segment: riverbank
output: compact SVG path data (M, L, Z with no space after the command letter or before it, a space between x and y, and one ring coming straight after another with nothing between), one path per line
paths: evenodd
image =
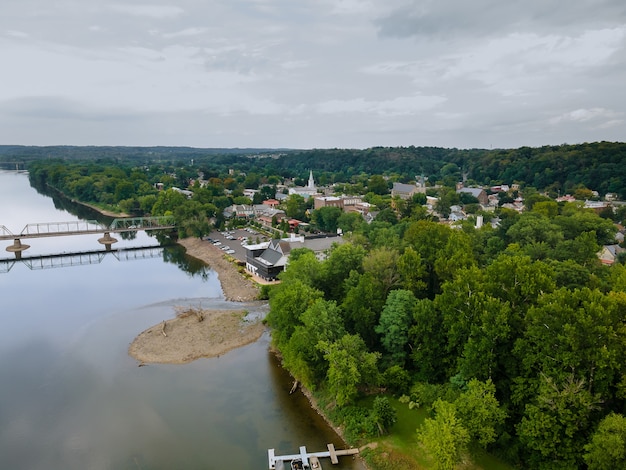
M155 363L165 363L174 364L187 363L203 357L217 357L231 350L251 343L259 339L265 329L260 318L249 319L245 310L188 309L179 309L175 318L168 319L141 332L129 346L128 353L142 364ZM226 299L239 302L249 302L259 298L259 286L240 272L236 264L225 258L224 252L207 242L196 238L179 239L179 244L186 249L187 254L201 260L216 271Z
M224 252L212 244L199 238L185 238L178 240L178 243L186 249L187 254L204 262L210 267L216 271L225 297L228 300L241 302L247 301L257 300L260 292L259 284L245 275L234 262L229 260L224 253Z

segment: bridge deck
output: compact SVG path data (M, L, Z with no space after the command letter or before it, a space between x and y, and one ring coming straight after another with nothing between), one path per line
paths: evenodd
M142 230L163 230L176 228L176 226L171 217L144 217L140 218L122 218L114 219L109 227L94 220L63 222L54 222L27 224L19 234L14 234L5 225L0 225L0 240L13 240L18 239L82 235L110 233L117 233Z

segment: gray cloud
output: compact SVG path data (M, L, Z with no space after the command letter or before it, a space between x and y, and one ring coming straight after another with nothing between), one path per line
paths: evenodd
M60 4L43 0L5 0L0 17L0 61L3 65L0 92L0 142L31 144L59 143L153 145L317 147L334 146L361 147L376 145L509 146L619 139L626 108L623 84L626 78L626 2L595 0L504 2L493 0L462 1L360 0L234 0L180 1L150 0L131 4L116 0L66 0Z
M515 32L519 33L528 32L543 34L568 32L573 33L580 33L589 28L607 28L623 25L626 21L626 4L620 0L577 0L565 3L558 0L528 0L524 2L503 2L499 0L475 0L470 2L454 0L433 1L413 0L396 7L390 12L375 21L381 36L394 37L417 37L441 40L452 40L460 38L485 37Z

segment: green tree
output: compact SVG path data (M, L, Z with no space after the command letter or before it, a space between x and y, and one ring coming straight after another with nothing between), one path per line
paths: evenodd
M363 259L362 264L364 273L371 273L381 292L384 298L391 290L399 285L400 281L400 275L397 268L399 255L396 250L385 247L380 247L371 250Z
M419 254L411 247L407 247L397 261L397 267L400 278L400 283L401 287L412 292L416 297L420 297L425 294L427 285L424 279L426 278L426 268Z
M547 217L537 212L526 212L520 216L516 222L507 230L506 234L510 243L517 243L523 248L529 245L534 245L544 243L550 248L554 248L563 238L563 233L560 226L554 223Z
M478 268L474 267L460 272L459 276L452 281L444 284L441 294L436 297L434 302L436 307L441 313L442 325L446 340L442 348L446 353L447 372L450 376L460 371L465 378L476 377L484 380L489 378L496 379L503 374L501 361L508 356L512 344L510 338L511 327L509 323L510 317L510 309L506 303L484 292L484 276Z
M439 290L440 286L440 280L437 275L435 268L435 262L445 248L452 231L449 227L434 222L423 220L415 222L411 222L404 233L404 241L406 245L411 247L419 254L426 269L427 276L426 276L428 296L432 299Z
M444 329L440 327L443 321L441 312L436 308L434 302L428 299L422 299L417 301L414 311L414 318L413 325L409 331L409 343L413 345L411 353L412 367L415 371L418 380L433 383L443 380L446 375L446 365L450 363L448 358L442 351L442 345L447 344Z
M533 205L532 211L539 213L548 218L553 218L558 215L559 209L558 203L555 201L540 201Z
M605 295L599 291L584 288L572 291L560 289L551 294L544 295L535 307L529 309L526 316L526 330L521 338L517 340L513 353L519 358L521 365L521 375L531 380L530 384L538 371L560 382L564 381L570 374L578 381L584 381L588 390L604 399L612 398L612 384L623 372L625 335L622 325L621 308L615 297ZM518 387L522 393L532 390L527 383L520 383Z
M497 435L496 431L498 427L502 425L506 417L506 413L501 407L496 397L496 387L490 379L484 382L472 378L467 384L467 388L454 403L457 409L458 415L464 426L468 431L470 438L474 440L484 447L496 441Z
M135 185L131 181L125 180L120 180L115 186L115 191L114 195L116 202L126 199L130 198L135 195Z
M159 192L159 193L156 201L152 208L152 215L157 216L172 214L176 208L184 204L187 200L185 196L179 192L171 189Z
M374 348L379 344L374 329L378 323L380 314L384 305L385 299L381 291L377 288L377 284L371 273L360 274L353 270L346 282L346 294L341 305L345 315L346 327L349 332L359 334L366 344L370 349Z
M322 207L313 211L312 214L312 221L322 232L335 233L338 227L338 219L342 214L342 210L338 207L332 207Z
M426 419L423 424L418 430L418 439L434 460L436 470L453 470L457 465L466 451L470 438L469 433L458 418L455 405L439 399L433 405L435 413L435 417Z
M396 223L382 222L377 220L367 227L366 234L369 240L369 245L372 247L381 247L392 248L401 251L402 243L397 227Z
M327 385L329 390L335 398L336 403L340 406L344 406L353 402L357 396L360 388L377 385L379 379L376 365L379 355L375 353L368 352L364 342L358 335L350 335L346 334L338 341L332 343L323 341L319 342L318 346L324 353L324 357L328 362Z
M563 382L559 383L546 376L542 379L536 399L532 402L526 405L523 418L516 427L520 441L526 448L528 452L528 465L533 468L570 469L579 468L582 462L583 449L591 415L598 407L598 399L589 392L586 388L584 380L577 380L570 374Z
M373 175L368 182L368 191L378 195L388 194L389 190L387 182L382 175Z
M299 248L291 250L289 258L289 262L285 270L278 275L282 281L287 282L294 280L298 280L314 288L318 288L322 271L322 264L317 258L314 251L307 248Z
M297 194L292 194L287 197L285 204L285 212L288 217L293 218L299 220L306 220L306 213L307 207L305 199L301 195Z
M371 415L371 417L377 427L379 435L387 434L397 419L397 415L396 411L391 404L388 398L384 396L377 396L374 400Z
M196 201L186 201L185 203L176 207L173 212L179 232L185 236L201 237L210 233L211 227L209 223L207 211L208 209L207 205L202 204Z
M279 348L287 344L297 325L303 324L300 317L304 311L318 299L322 298L323 294L319 291L297 279L289 282L283 282L273 288L270 292L270 300L269 298L270 311L266 318L269 325L273 329L272 340Z
M356 212L342 212L342 214L338 217L337 222L337 226L344 232L342 233L347 233L359 231L361 227L365 224L365 221L360 213Z
M297 325L287 345L282 350L284 366L289 370L291 374L309 388L314 390L317 384L323 380L327 370L327 364L317 344L321 341L332 343L340 339L345 333L342 316L340 311L335 302L329 302L322 299L316 299L312 305L303 312L300 318L301 324Z
M403 366L408 353L408 333L413 317L413 310L417 300L411 291L403 290L394 290L389 293L380 317L379 323L374 330L381 336L381 342L388 354L391 364Z
M362 246L353 244L348 242L334 247L328 257L323 263L323 275L324 290L329 300L334 300L341 301L345 294L344 287L344 282L349 276L352 271L362 272L362 262L366 252Z
M575 239L585 233L591 233L595 234L597 245L614 244L617 228L613 222L609 219L604 219L595 213L587 209L576 209L572 208L569 213L558 216L554 218L554 222L560 227L566 240L571 240Z
M435 272L440 282L453 279L457 273L464 268L476 265L470 236L463 232L457 231L452 231L447 239L445 247L437 253L434 265Z
M626 468L626 418L620 414L611 413L603 418L588 444L584 446L585 451L584 460L589 470L613 470L621 468Z

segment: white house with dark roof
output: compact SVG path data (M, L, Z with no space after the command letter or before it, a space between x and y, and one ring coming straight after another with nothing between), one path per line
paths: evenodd
M626 252L626 249L623 248L616 244L612 245L604 245L601 250L598 254L598 256L601 262L606 265L610 265L614 264L617 260L620 254Z
M323 260L328 254L334 244L340 244L344 242L343 238L338 236L328 237L315 237L307 238L292 234L291 238L277 239L254 245L247 245L243 247L246 249L246 270L252 274L266 280L270 281L275 280L278 275L286 268L291 250L297 248L308 248L312 250L318 259Z

